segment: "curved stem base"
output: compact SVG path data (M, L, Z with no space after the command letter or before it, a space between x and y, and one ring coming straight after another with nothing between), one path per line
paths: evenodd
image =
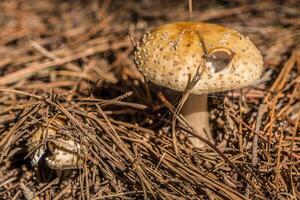
M185 118L189 125L195 129L196 133L199 136L209 141L214 144L214 139L213 139L209 123L209 116L207 106L207 95L190 95L187 99L182 108L181 113ZM192 143L195 148L203 148L206 144L197 138L198 137L191 136L190 138L190 142Z

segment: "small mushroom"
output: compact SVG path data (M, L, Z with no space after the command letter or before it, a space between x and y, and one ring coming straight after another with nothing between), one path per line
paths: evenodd
M40 160L42 156L44 156L46 152L46 149L49 149L52 155L46 156L45 160L47 165L52 169L57 170L61 170L82 168L83 164L83 157L81 153L83 149L82 145L69 138L64 137L58 135L58 131L60 130L62 126L66 125L66 118L60 115L51 119L47 119L46 122L41 125L38 130L33 133L31 137L29 147L29 151L33 151L32 161L32 165L36 166ZM43 142L45 140L47 145L44 145Z
M195 76L198 71L200 79L193 88L190 95L183 106L181 113L196 132L200 136L214 143L209 124L209 119L207 107L207 94L245 87L254 83L261 76L263 69L263 62L261 54L250 40L236 31L219 25L205 23L183 22L177 22L169 24L162 25L145 34L140 42L138 42L134 53L135 62L140 72L149 80L159 85L181 92L185 91L191 79ZM205 144L197 138L191 136L191 141L195 148L202 148Z

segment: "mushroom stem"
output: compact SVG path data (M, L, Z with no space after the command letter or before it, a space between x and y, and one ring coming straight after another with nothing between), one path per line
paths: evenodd
M183 106L181 113L185 118L191 127L195 129L196 133L199 136L213 143L214 143L214 140L212 136L209 124L209 118L207 106L207 95L196 95L190 94ZM194 148L201 148L205 146L205 143L203 142L199 139L197 137L191 136L189 141L193 144Z

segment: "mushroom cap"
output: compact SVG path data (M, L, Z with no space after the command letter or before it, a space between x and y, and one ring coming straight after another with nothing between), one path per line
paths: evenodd
M37 165L42 156L46 153L46 148L50 147L49 148L53 155L45 157L46 164L52 169L62 169L60 170L69 169L75 169L83 167L83 159L82 150L85 149L83 146L71 139L59 135L58 133L60 128L66 125L66 117L59 115L54 118L50 119L50 118L45 121L45 123L40 126L32 135L30 139L29 151L35 151L32 157L32 165ZM52 142L48 142L48 145L40 145L41 142L49 138L54 138Z
M48 166L52 169L61 170L82 168L84 164L83 155L80 154L82 150L82 148L80 144L75 142L72 140L68 139L58 138L55 145L55 147L53 153L52 151L53 155L45 158L46 162Z
M144 74L145 78L155 83L172 89L178 91L185 91L189 81L196 75L197 69L200 75L200 79L191 91L194 94L206 94L240 88L253 84L261 76L263 68L263 60L261 54L249 38L242 35L237 31L218 25L206 23L186 22L177 22L159 26L146 33L136 47L134 53L135 62L140 72Z

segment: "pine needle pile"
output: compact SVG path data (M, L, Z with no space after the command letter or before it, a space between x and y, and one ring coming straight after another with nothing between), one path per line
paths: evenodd
M187 132L180 122L176 123L177 152L174 151L171 128L174 109L180 100L180 94L145 81L134 65L132 55L135 43L153 26L169 22L190 20L187 1L102 1L14 0L2 0L0 6L0 199L206 199L298 199L300 195L300 17L300 2L291 0L283 1L194 1L192 20L216 23L233 28L250 37L263 54L265 65L264 74L257 84L244 89L209 95L211 125L217 141L217 151L213 149L193 150L187 142ZM66 123L59 129L58 133L79 143L85 147L80 153L84 156L84 165L80 170L49 169L42 156L38 166L32 166L32 153L29 149L32 134L50 119L59 115L65 117ZM42 140L41 146L56 142L57 137Z

